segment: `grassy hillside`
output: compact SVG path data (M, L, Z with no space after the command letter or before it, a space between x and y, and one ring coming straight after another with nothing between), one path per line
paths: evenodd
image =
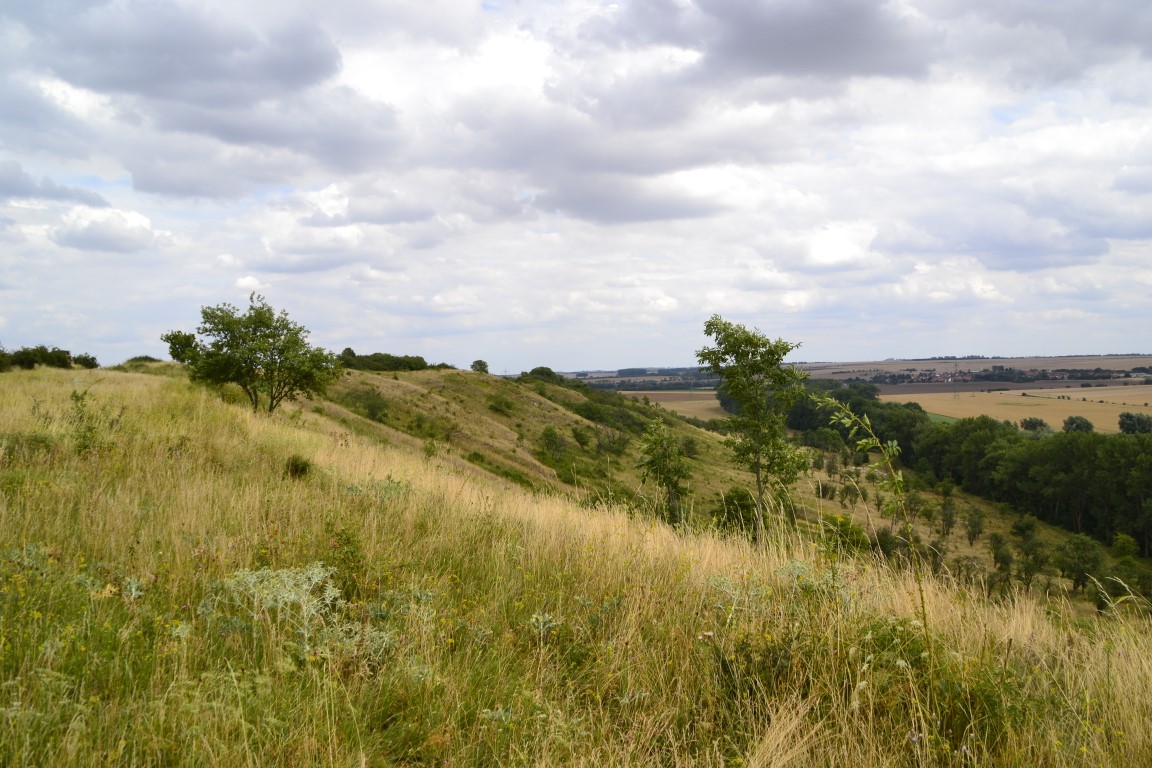
M690 425L656 404L646 405L614 392L581 391L540 380L518 382L475 372L429 370L381 374L350 371L329 391L331 401L315 405L315 409L338 420L347 430L415 449L446 462L464 462L530 490L563 492L578 496L588 503L627 501L644 505L660 495L654 487L642 485L637 440L650 420L662 418L681 440L690 440L695 448L689 503L699 505L702 518L716 493L747 482L748 474L731 466L719 436ZM552 443L544 440L545 431L552 430Z
M993 602L954 582L903 570L780 530L764 551L708 534L680 533L605 502L593 508L481 473L465 454L479 451L545 479L516 437L530 441L541 419L566 424L571 412L492 378L490 393L514 400L512 413L477 419L449 373L371 383L410 389L411 403L426 402L425 424L455 425L446 437L419 437L328 404L312 404L272 418L254 415L182 380L134 373L37 371L4 375L0 400L0 765L290 765L1113 766L1146 764L1152 752L1152 670L1146 614L1127 602L1096 616L1018 595ZM388 394L389 419L413 423L420 412Z

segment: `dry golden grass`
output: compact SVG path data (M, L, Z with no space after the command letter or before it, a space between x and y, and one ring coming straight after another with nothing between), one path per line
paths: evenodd
M994 392L961 392L958 398L952 393L901 393L881 395L880 400L887 402L917 402L929 413L958 418L986 415L996 419L1016 422L1029 417L1037 417L1045 420L1057 432L1068 416L1083 416L1092 422L1097 432L1112 434L1119 432L1118 422L1121 412L1152 414L1152 386L1142 385L1082 388L1021 390Z

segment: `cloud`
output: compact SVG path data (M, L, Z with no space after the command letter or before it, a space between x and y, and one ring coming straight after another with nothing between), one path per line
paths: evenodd
M889 76L910 77L925 75L941 36L910 14L901 13L897 4L867 0L810 0L803 2L776 0L754 4L739 0L698 0L698 5L711 21L702 67L713 76L724 75L760 76L773 75L833 77Z
M207 108L194 104L158 102L149 109L160 130L209 136L228 145L249 148L261 146L292 151L313 158L336 170L353 171L380 166L390 161L399 142L395 110L387 105L372 103L346 87L335 87L271 101L265 100L241 108L225 109Z
M103 355L148 353L158 328L175 327L177 307L214 304L219 292L274 287L281 304L333 346L402 351L465 361L484 355L497 369L689 363L704 319L715 311L801 342L811 357L990 352L990 345L1065 345L1072 352L1100 349L1152 321L1146 296L1152 285L1152 137L1152 12L1127 1L1051 0L631 0L625 3L350 0L324 4L298 0L14 0L0 6L0 217L8 283L36 296L48 286L68 304L68 333L95 334L92 318L106 317L102 338L133 339L144 348ZM142 297L111 309L96 300L113 285ZM11 328L30 328L31 305L4 304ZM1077 311L1093 319L1082 328L1062 319L1058 341L1036 318L1072 318ZM882 328L862 339L844 328ZM101 353L82 338L67 344Z
M198 4L130 0L124 3L89 4L84 10L57 17L35 19L40 25L33 30L43 34L35 56L40 64L68 83L97 91L135 95L153 100L212 106L239 106L294 93L329 79L340 70L340 52L322 27L298 17L258 28L230 22Z
M697 0L693 4L671 0L644 0L630 4L612 20L598 18L586 24L583 30L586 38L618 46L622 40L638 47L668 45L701 53L697 74L710 81L721 78L777 76L835 78L878 76L912 77L925 75L943 36L920 17L893 3L864 0L773 0L751 3L740 0Z
M270 285L261 282L256 276L248 275L239 278L234 282L235 287L245 290L252 291L266 290Z
M100 195L81 188L76 188L59 185L47 176L37 182L17 162L0 160L0 198L22 198L56 200L79 202L92 207L108 206L108 202Z
M114 209L95 209L84 207L75 207L64 215L62 225L52 231L51 238L59 245L86 251L97 251L121 253L132 253L157 245L157 236L152 229L150 221L139 213Z
M588 174L557 183L553 188L544 190L532 198L532 205L539 210L577 217L604 224L618 224L676 219L689 219L702 217L721 211L723 206L714 201L692 195L690 191L677 189L671 184L661 184L658 180L642 181L622 175L606 174Z

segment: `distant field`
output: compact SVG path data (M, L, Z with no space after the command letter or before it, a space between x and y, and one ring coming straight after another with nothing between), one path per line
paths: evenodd
M1067 417L1077 415L1087 418L1099 433L1117 433L1119 415L1126 411L1152 415L1152 385L1132 385L1055 390L1051 389L1016 390L1008 392L962 392L958 398L952 392L924 393L911 392L881 395L881 400L888 402L917 402L929 413L948 417L959 418L987 415L999 420L1019 421L1028 417L1041 417L1055 430L1059 430Z
M947 372L955 368L960 371L979 370L999 365L1020 370L1040 369L1051 370L1069 369L1090 370L1097 368L1116 370L1130 370L1135 367L1152 367L1152 355L1107 355L1099 356L993 358L947 360L918 359L848 362L810 362L801 365L814 378L842 378L854 376L867 376L872 374L932 370Z
M710 419L723 418L728 415L721 407L713 391L683 390L669 390L667 391L624 391L620 394L640 399L646 395L651 402L656 402L680 415L706 420Z
M926 393L907 390L891 394L881 394L880 399L886 402L917 402L929 413L940 417L939 422L982 415L1015 422L1031 416L1042 418L1055 430L1059 430L1067 417L1077 415L1087 418L1099 433L1118 433L1119 414L1127 411L1152 415L1152 385L1117 386L1061 389L1030 389L994 392L961 392L958 399L952 391ZM714 394L707 391L672 390L668 391L627 391L620 393L639 399L644 396L681 415L707 420L726 416Z

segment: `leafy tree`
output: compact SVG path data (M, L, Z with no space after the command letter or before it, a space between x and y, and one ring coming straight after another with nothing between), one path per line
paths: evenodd
M66 369L72 368L73 359L69 351L54 347L50 349L42 344L35 347L23 347L8 354L11 364L30 371L37 365Z
M541 432L540 439L540 447L546 458L553 462L557 462L562 458L564 453L568 446L567 441L554 426L550 425Z
M1051 432L1051 429L1045 420L1039 417L1026 417L1019 422L1020 429L1027 432L1044 433Z
M631 438L625 433L618 430L597 426L593 428L596 440L596 453L601 454L606 454L619 457L627 450Z
M997 573L997 580L1006 586L1011 578L1014 561L1012 550L1006 538L1001 533L992 533L988 540L989 547Z
M94 369L99 367L99 364L95 356L86 353L82 353L73 357L73 363L87 369Z
M1050 554L1047 547L1042 543L1038 537L1032 536L1017 542L1016 548L1019 555L1016 576L1027 588L1034 580L1049 562Z
M1054 563L1064 576L1072 581L1073 591L1083 591L1091 577L1098 575L1104 562L1104 553L1102 547L1092 538L1084 534L1075 534L1056 548L1054 554Z
M1129 557L1133 558L1137 556L1139 552L1139 546L1135 539L1130 535L1123 533L1117 533L1114 537L1112 543L1113 554L1119 559Z
M249 307L244 313L229 303L201 309L202 321L195 334L182 331L170 331L160 338L169 344L171 358L187 366L191 380L216 384L235 383L244 391L256 412L263 401L270 414L284 401L321 393L339 374L341 366L335 355L307 343L308 329L290 320L285 311L277 312L260 296L254 293L249 296Z
M1070 432L1094 432L1094 425L1085 417L1081 416L1070 416L1063 422L1063 431L1067 433Z
M738 461L752 471L756 480L757 499L756 516L756 539L762 543L766 540L764 516L766 485L772 482L782 507L789 487L808 466L807 458L786 440L785 417L792 405L804 395L802 383L807 376L797 368L783 364L784 357L799 346L780 339L770 340L756 329L751 330L713 315L705 324L704 332L715 340L715 346L702 348L697 353L697 360L721 378L723 391L737 403L738 411L724 420L731 436L726 441Z
M950 494L942 499L940 506L940 511L938 532L943 539L947 539L951 534L957 521L957 512L955 500Z
M683 443L672 434L665 423L659 419L652 419L639 443L639 449L641 458L637 466L642 470L642 483L651 477L665 493L665 511L667 520L673 524L681 523L681 508L680 501L685 492L684 483L689 479L690 471L683 449Z
M970 506L964 520L966 539L971 547L984 531L986 516L984 511L974 506Z
M1119 419L1119 429L1125 434L1152 433L1152 416L1140 413L1125 412L1120 414Z
M0 344L0 372L4 372L10 370L12 363L11 356L4 347Z
M474 372L488 374L489 372L489 366L487 362L481 359L474 360L469 368Z
M1049 551L1038 538L1038 521L1034 516L1024 515L1015 520L1011 526L1011 532L1016 540L1015 548L1019 556L1017 561L1016 576L1026 587L1030 586L1035 578L1047 564L1049 560Z

